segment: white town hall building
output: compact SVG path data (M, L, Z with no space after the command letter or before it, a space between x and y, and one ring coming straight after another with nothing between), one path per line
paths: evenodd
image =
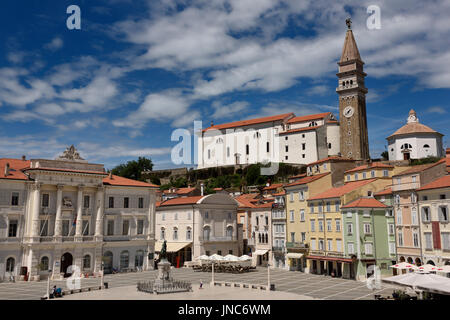
M68 267L73 265L79 268L82 274L98 274L103 265L106 274L114 269L153 268L153 263L149 264L148 260L154 252L156 186L148 183L132 180L106 173L102 164L92 164L81 158L75 148L71 145L57 160L35 159L0 159L0 279L13 276L19 279L36 280L50 276L54 279L61 278L71 273Z

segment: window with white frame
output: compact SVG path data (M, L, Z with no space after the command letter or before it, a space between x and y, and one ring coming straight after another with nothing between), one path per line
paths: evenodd
M335 202L335 212L339 212L340 210L340 201L338 200L336 201Z
M14 219L15 220L9 220L8 231L8 237L17 237L18 224L18 220Z
M347 181L350 181L351 180L351 176L349 173L347 176Z
M432 249L432 233L424 233L425 237L425 249L430 250Z
M442 246L443 250L450 250L450 233L446 232L443 232L441 233L442 237Z
M364 233L367 234L371 234L371 224L367 223L364 223Z
M388 234L390 235L394 235L395 233L395 227L393 223L389 223L388 226Z
M309 203L310 211L310 213L314 213L314 203L310 202L312 203Z
M323 206L322 202L319 202L318 208L318 212L321 213L323 212Z
M11 197L11 206L18 206L19 204L19 192L12 192Z
M371 170L371 178L374 178L375 176L375 171L373 170Z
M340 219L336 219L335 221L336 227L336 232L340 232L341 230L341 221Z
M362 174L364 180L365 179L367 178L366 173L367 172L363 172Z
M311 232L315 232L315 220L310 220L311 228Z
M439 216L439 221L442 222L448 222L449 220L448 207L446 206L439 206L438 210Z
M400 204L400 195L396 194L394 200L395 198L395 204Z
M290 222L294 222L294 210L290 210Z
M299 201L304 201L304 191L302 190L300 191L299 192Z
M164 240L165 238L165 228L163 227L161 227L160 232L160 240Z
M316 239L311 239L311 248L312 250L316 250Z
M428 207L422 207L422 218L423 222L429 222L431 221L430 208Z
M400 230L397 235L398 237L398 246L403 246L403 232Z
M291 238L291 242L295 242L295 232L291 232L290 234Z
M399 185L401 184L401 178L397 178L396 180L396 184Z
M319 232L323 232L323 220L318 220L318 226Z
M373 244L371 243L365 243L365 254L368 255L372 255L373 253Z
M301 241L303 244L306 240L306 232L301 232Z
M327 219L327 231L330 232L332 231L332 221L331 219Z
M359 180L358 179L358 173L355 173L354 176L355 177L355 181Z
M402 209L398 209L397 212L397 225L402 225Z
M414 231L413 234L413 246L417 248L419 247L419 235L417 231Z
M395 249L395 242L391 241L390 243L389 241L389 253L390 255L395 254L396 250Z
M351 242L349 242L348 245L348 254L353 254L355 253L354 248L354 244Z
M352 233L353 235L353 224L351 223L347 223L347 234L351 235Z
M290 194L289 192L290 202L292 202L294 201L294 194L292 191Z
M319 250L324 250L324 240L323 239L319 239Z
M305 214L304 209L301 209L300 212L300 221L303 222L305 221Z
M333 250L332 240L330 239L327 240L327 245L328 249L326 250L330 251L334 251Z
M389 174L388 170L383 170L383 175L384 177L388 177L389 175Z
M144 224L144 220L142 219L140 219L136 222L138 222L137 225L137 233L138 235L142 235L143 234Z
M418 224L417 208L416 207L412 207L411 210L411 215L412 225L418 225Z
M342 240L340 239L336 239L336 251L338 252L342 252Z
M413 192L411 192L410 199L411 199L411 203L416 203L417 198L415 193Z
M331 202L327 201L329 202L326 202L326 208L327 212L330 212L331 210Z
M415 175L413 175L412 178L412 182L415 183L416 181L417 176Z

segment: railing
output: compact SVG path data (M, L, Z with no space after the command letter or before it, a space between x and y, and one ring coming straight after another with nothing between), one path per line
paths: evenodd
M199 240L205 242L213 242L230 241L235 241L238 239L234 236L220 236L222 237L216 236L212 236L208 237L199 237Z
M40 242L52 242L54 238L52 237L54 236L41 236L40 238Z
M275 252L283 252L285 251L285 247L272 247L272 251Z
M83 208L85 209L82 209L82 214L83 216L87 216L92 215L92 210L87 208Z
M0 212L9 212L13 211L19 213L17 214L23 213L24 207L23 205L19 206L15 206L8 205L4 206L0 206ZM20 211L22 212L19 212Z
M105 208L104 210L105 214L114 214L129 215L140 214L144 214L148 213L149 208Z
M145 240L147 237L147 235L141 234L139 235L133 235L131 236L131 240Z
M416 189L420 187L420 186L418 182L408 182L406 183L397 184L395 182L392 186L392 190L393 192L398 191Z
M62 238L62 242L73 242L74 240L74 236L63 236Z
M16 237L2 237L1 239L0 237L0 242L16 243L20 242L20 238Z
M286 215L285 214L281 215L276 214L278 215L276 215L272 214L272 218L273 220L278 219L286 219Z
M128 241L130 240L130 236L128 235L108 235L103 237L104 241Z
M84 241L93 241L94 240L94 236L83 236L82 239Z
M284 208L285 206L285 204L283 203L272 203L272 208Z
M309 247L307 243L299 242L286 242L286 247L289 248L307 248Z

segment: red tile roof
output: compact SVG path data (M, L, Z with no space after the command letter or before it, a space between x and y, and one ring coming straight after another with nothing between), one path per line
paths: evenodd
M450 175L446 175L431 182L418 189L417 190L417 191L428 190L432 189L445 188L450 187Z
M341 207L342 208L387 208L387 206L374 198L360 198L358 199L353 201Z
M322 119L326 117L331 114L331 112L328 112L324 113L310 115L302 116L295 117L288 120L287 123L296 123L309 121L314 120Z
M293 129L285 131L279 133L279 135L287 134L301 132L309 131L318 129L319 128L323 126L314 126L312 127L307 127L295 129Z
M0 179L26 180L28 180L27 174L26 176L22 170L23 169L27 168L31 165L29 160L23 160L7 158L1 158L0 161ZM9 163L10 168L8 176L5 176L5 169L6 163Z
M311 176L307 176L291 183L286 185L285 186L285 187L289 187L293 186L306 184L313 181L317 180L331 173L329 172L325 172L327 173L323 173Z
M225 189L218 187L220 188L213 188L214 191L221 191Z
M336 198L348 193L359 188L376 180L377 180L375 177L374 179L370 179L358 181L350 182L347 183L342 186L329 189L328 190L308 199L309 200L325 199L330 198Z
M379 192L375 193L375 196L389 195L392 194L392 188L389 188L385 189Z
M281 192L273 194L273 196L281 196L286 194L286 191L284 190Z
M416 173L421 172L428 169L440 164L447 161L446 160L445 158L444 158L435 163L418 165L412 166L411 168L401 172L393 176L393 177Z
M161 207L166 206L179 205L196 204L199 200L203 198L205 196L192 196L190 197L181 197L169 199L162 202L161 202L159 206Z
M175 192L178 194L187 194L196 190L196 188L194 187L183 187L185 188L180 188Z
M260 195L257 193L254 193L250 194L244 194L239 196L234 199L238 201L240 209L241 208L267 208L271 207L274 199L265 199L266 202L262 203L257 203L262 199L255 199Z
M299 174L294 176L289 177L288 179L292 179L301 178L306 176L306 173L301 173L303 174Z
M216 130L231 128L244 126L262 123L277 121L286 119L286 118L294 116L294 113L285 113L287 114L282 114L278 115L259 118L246 120L239 121L211 126L203 130L203 132L210 129L218 129Z
M279 188L283 186L283 184L281 183L279 184L273 184L269 186L264 187L263 190L271 190Z
M394 166L386 164L384 164L380 162L373 162L370 167L369 164L364 165L345 171L345 173L355 172L358 171L375 168L394 168Z
M430 133L442 135L442 134L421 123L407 123L387 138L390 138L399 135L407 134L426 133Z
M333 156L329 157L319 160L315 162L309 163L308 166L319 164L330 161L334 162L338 161L347 162L354 162L355 160L349 158L345 158L337 156Z
M130 179L114 175L112 175L112 179L108 176L102 180L104 185L121 186L143 187L147 187L158 188L158 186L156 185L140 181Z
M66 172L79 173L90 174L103 175L107 175L109 174L103 171L86 170L70 169L62 168L42 167L38 167L36 168L25 168L24 171L31 171L38 170L49 171Z

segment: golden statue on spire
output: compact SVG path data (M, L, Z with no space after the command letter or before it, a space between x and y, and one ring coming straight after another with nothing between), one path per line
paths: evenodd
M352 22L350 17L349 16L346 20L346 24L349 30L350 28L351 30L351 26Z

